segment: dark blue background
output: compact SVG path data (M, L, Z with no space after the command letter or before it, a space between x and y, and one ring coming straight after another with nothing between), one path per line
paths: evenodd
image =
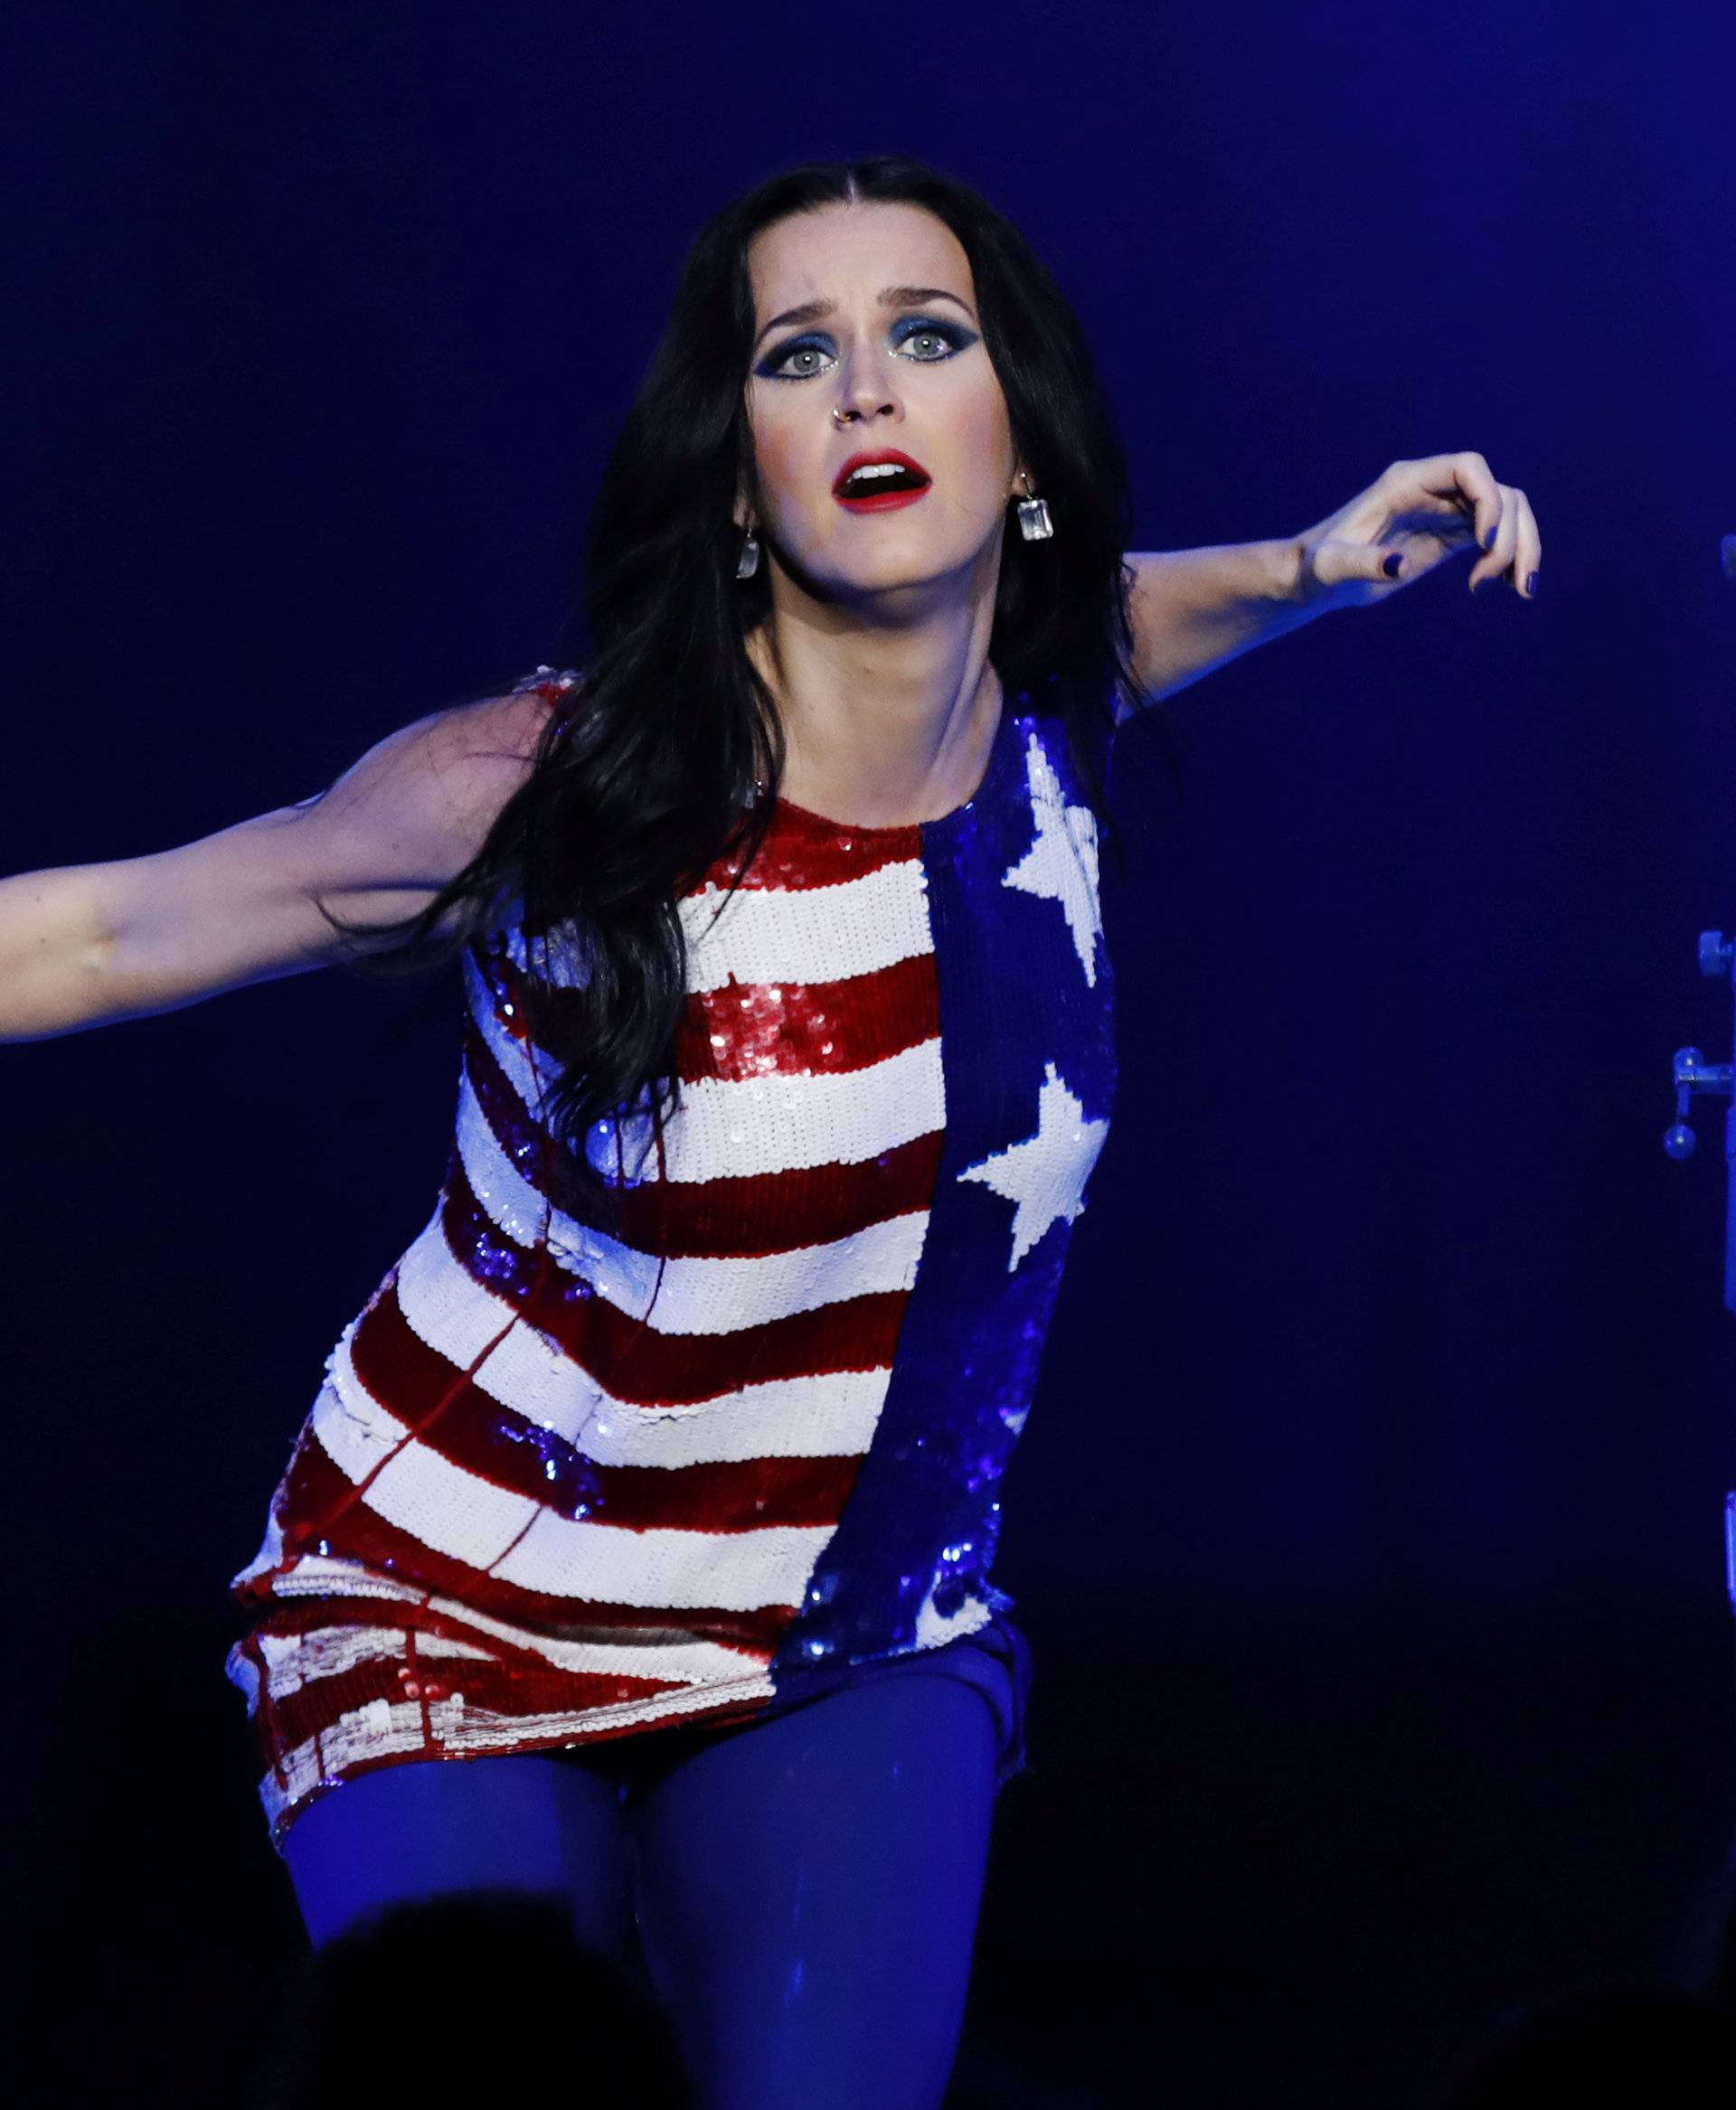
M1736 518L1729 205L1736 28L1712 5L1049 6L1044 0L823 9L330 5L244 10L205 3L14 14L5 92L7 729L2 865L13 871L146 853L310 793L386 730L551 656L602 456L660 327L685 242L722 198L801 158L901 149L976 182L1027 230L1083 313L1133 457L1142 548L1279 535L1322 518L1397 457L1473 447L1533 499L1546 542L1538 604L1467 593L1463 560L1380 608L1330 617L1178 697L1189 803L1176 806L1149 725L1127 737L1119 772L1133 865L1109 908L1122 1006L1122 1088L1008 1495L1002 1569L1037 1647L1032 1773L1003 1802L958 2103L1416 2105L1519 2002L1596 1977L1683 1968L1729 1844L1732 1718L1720 1511L1736 1461L1717 1115L1686 1168L1661 1153L1675 1046L1729 1053L1728 997L1694 970L1695 933L1731 921L1736 603L1715 553ZM14 2025L61 2060L65 2098L231 2104L297 1940L287 1888L264 1843L240 1701L221 1678L227 1600L333 1338L424 1220L443 1165L456 1085L456 986L388 993L323 974L100 1031L6 1049L6 1884L31 1938Z

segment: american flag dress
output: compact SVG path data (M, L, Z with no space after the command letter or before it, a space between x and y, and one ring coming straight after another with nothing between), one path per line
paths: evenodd
M541 1109L560 1067L525 1028L526 937L515 926L468 945L456 1138L434 1214L338 1340L270 1508L262 1548L231 1586L250 1623L227 1660L264 1750L261 1796L276 1844L315 1796L386 1765L568 1747L686 1723L725 1724L798 1702L806 1690L978 1631L1013 1608L991 1580L1003 1469L1026 1418L1073 1222L1107 1133L1116 1072L1111 985L1099 898L1097 832L1059 720L1009 696L976 796L942 818L909 826L851 826L778 800L763 848L741 880L722 859L679 902L690 959L678 1057L684 1102L656 1148L647 1125L599 1124L586 1148L620 1192L618 1237L563 1215L538 1175L555 1144ZM572 675L541 683L552 702Z

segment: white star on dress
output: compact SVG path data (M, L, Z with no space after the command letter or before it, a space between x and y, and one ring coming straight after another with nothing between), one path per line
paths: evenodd
M1083 1210L1082 1192L1109 1129L1108 1119L1085 1120L1082 1105L1050 1062L1046 1066L1046 1079L1040 1088L1037 1133L960 1172L959 1179L979 1182L1015 1203L1009 1273L1057 1219L1073 1220Z
M1027 778L1037 836L1024 856L1006 871L1001 883L1061 903L1090 986L1095 985L1095 943L1103 928L1098 890L1098 855L1095 817L1089 805L1066 804L1060 781L1034 732L1027 744Z

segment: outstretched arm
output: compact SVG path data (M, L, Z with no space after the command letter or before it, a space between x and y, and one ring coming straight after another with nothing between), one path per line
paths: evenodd
M1250 649L1329 611L1386 598L1475 543L1480 553L1468 577L1471 590L1505 576L1526 601L1535 597L1542 547L1535 517L1524 490L1497 483L1481 454L1464 452L1392 464L1371 486L1326 519L1295 537L1169 552L1140 552L1128 555L1135 669L1148 694L1161 699Z
M533 690L436 713L387 736L317 796L256 816L189 844L145 856L24 872L0 881L0 1041L25 1041L183 1007L229 989L316 968L346 956L344 943L320 913L320 901L350 923L383 925L422 908L476 852L500 808L525 775L550 705Z

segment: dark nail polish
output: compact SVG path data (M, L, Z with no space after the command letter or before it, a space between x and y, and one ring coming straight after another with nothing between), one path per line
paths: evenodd
M1385 576L1390 579L1396 578L1402 568L1403 559L1401 553L1394 552L1390 554L1383 560L1382 569Z
M1526 593L1528 597L1534 596L1538 589L1539 575L1537 571L1533 570L1529 573L1526 583Z

